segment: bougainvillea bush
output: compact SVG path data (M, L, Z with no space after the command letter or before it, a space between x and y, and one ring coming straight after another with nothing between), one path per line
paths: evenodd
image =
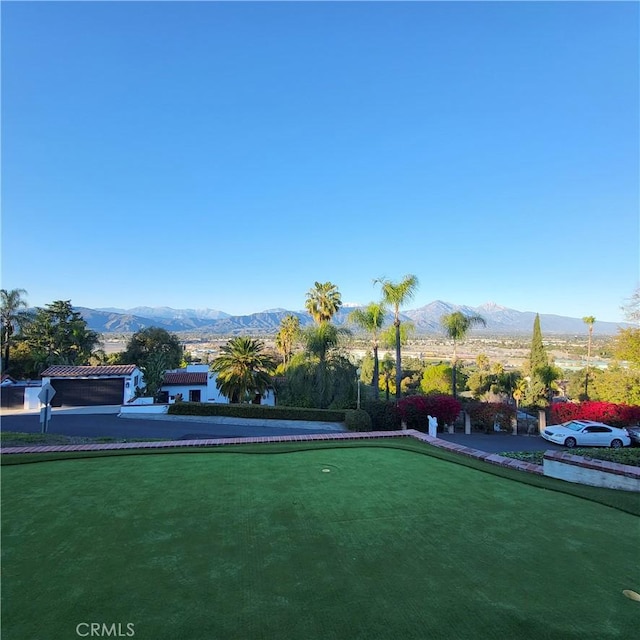
M640 406L634 405L619 404L597 401L587 401L579 403L559 403L552 405L550 412L552 424L558 424L576 419L603 422L612 426L623 427L638 424L640 420Z
M503 430L507 430L511 423L511 419L515 417L515 407L504 403L474 402L469 402L464 405L464 410L469 414L472 426L477 429L489 432L494 430L494 425L497 421Z
M405 422L408 428L415 429L426 432L428 429L428 416L430 415L437 418L439 427L441 427L447 424L453 424L459 415L461 410L461 405L459 401L448 395L442 394L432 394L428 395L417 395L402 397L398 403L398 413L401 420Z

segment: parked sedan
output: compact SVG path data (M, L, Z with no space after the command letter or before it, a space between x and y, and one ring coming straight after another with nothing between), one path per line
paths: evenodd
M626 430L610 426L600 422L581 420L574 420L558 425L551 425L542 432L542 437L551 442L571 448L578 446L603 446L617 448L631 445L631 438Z
M631 440L631 446L640 446L640 426L632 426L625 428Z

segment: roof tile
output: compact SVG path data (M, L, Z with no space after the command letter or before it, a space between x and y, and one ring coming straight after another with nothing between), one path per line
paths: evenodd
M98 376L124 376L131 375L137 369L137 365L116 365L86 366L52 365L42 372L41 377L75 377Z
M180 385L208 385L208 374L205 372L185 372L183 373L169 372L164 375L163 386Z

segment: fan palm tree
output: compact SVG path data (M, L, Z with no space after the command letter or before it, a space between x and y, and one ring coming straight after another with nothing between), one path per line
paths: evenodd
M585 399L589 400L588 399L588 389L589 373L591 354L592 342L593 326L596 320L594 316L587 316L582 318L583 322L588 325L588 345L587 362L585 380Z
M396 402L400 399L402 374L401 367L401 342L400 327L401 323L399 311L401 306L413 298L419 284L418 278L414 275L407 275L399 282L394 282L386 278L379 278L374 280L374 284L380 284L382 293L383 303L393 308L394 312L394 324L396 336L395 348L396 350Z
M379 359L378 355L379 339L379 332L383 325L386 312L385 306L381 303L371 302L365 309L356 309L349 314L349 320L366 331L371 334L374 361L373 378L373 385L375 398L379 398Z
M282 353L285 367L290 362L294 345L300 334L300 319L294 315L290 314L281 320L280 327L275 339L275 345L279 352Z
M26 310L28 306L26 301L23 297L28 293L23 289L11 289L13 290L0 289L0 313L1 337L3 350L2 367L2 371L6 371L9 365L10 351L10 347L16 327L20 328L27 323L30 317Z
M309 363L313 372L315 391L315 395L319 400L319 408L326 408L328 403L328 395L331 384L330 375L331 363L338 356L335 348L339 346L341 337L349 333L347 329L337 327L326 320L320 324L312 326L302 332L302 338L305 348L306 355L310 358Z
M449 338L453 340L452 375L452 386L454 399L457 395L456 382L457 360L457 343L465 338L470 329L475 325L479 325L486 326L486 321L480 315L466 315L459 311L443 315L440 320L443 328Z
M330 282L321 283L316 281L313 288L307 292L306 297L305 307L317 324L321 324L325 322L329 322L342 306L341 294L338 290L337 286Z
M249 394L254 398L263 396L269 388L271 381L271 373L275 367L275 363L271 357L264 352L264 342L248 337L238 337L230 340L226 345L222 347L220 355L214 359L210 367L212 371L218 374L216 382L216 386L223 395L229 399L230 403L238 403Z

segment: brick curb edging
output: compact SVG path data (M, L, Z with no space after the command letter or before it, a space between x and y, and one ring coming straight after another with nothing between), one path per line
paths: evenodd
M246 444L300 442L354 440L407 437L422 441L434 446L496 465L539 475L544 475L542 466L509 458L442 440L412 429L397 431L347 432L325 434L291 435L285 436L207 439L149 442L105 443L101 444L57 445L18 447L8 447L0 450L0 454L5 455L36 453L102 451L142 449L155 449L185 447L204 447Z

